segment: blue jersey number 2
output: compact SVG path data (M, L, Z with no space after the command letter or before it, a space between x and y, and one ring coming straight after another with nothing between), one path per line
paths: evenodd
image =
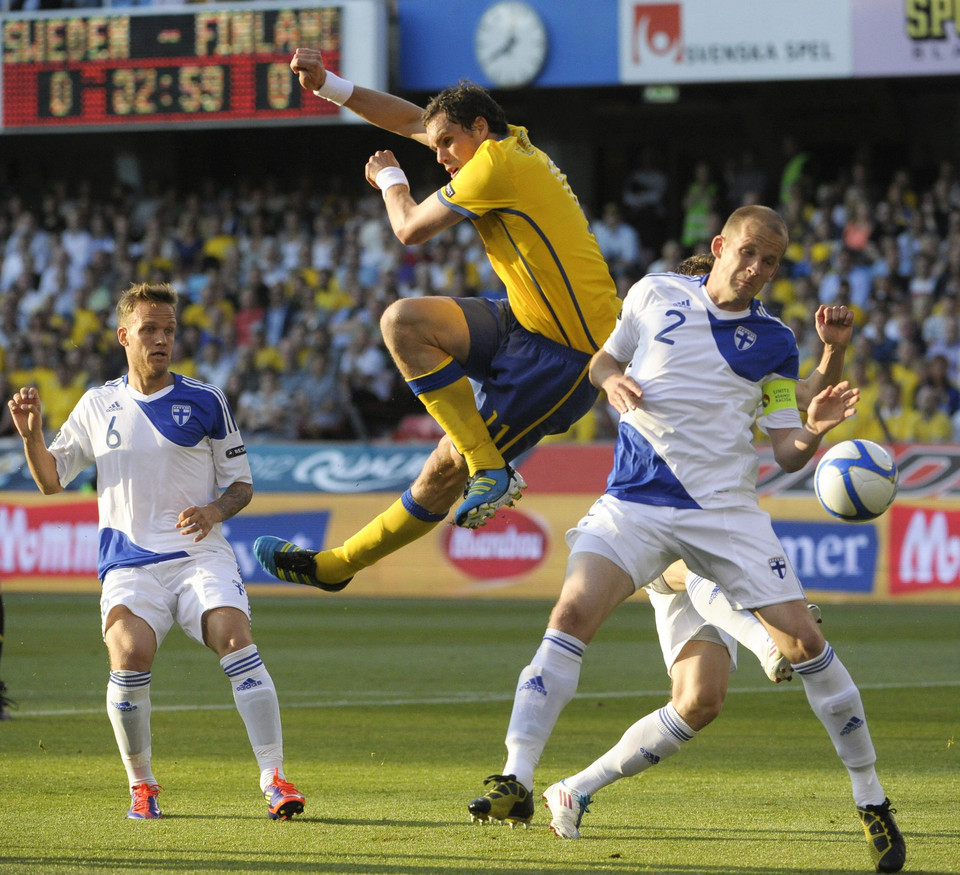
M676 342L666 336L677 328L686 321L686 316L682 311L676 310L666 310L665 316L670 317L674 317L674 321L671 322L659 332L655 335L655 340L672 345Z

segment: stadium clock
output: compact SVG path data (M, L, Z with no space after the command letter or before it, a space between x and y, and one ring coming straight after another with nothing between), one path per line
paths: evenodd
M198 12L110 11L94 14L11 15L3 17L2 116L4 130L105 128L113 125L155 127L181 123L213 124L292 121L338 115L339 108L304 91L287 64L296 46L308 45L320 48L332 70L340 70L342 8L289 4L240 8L207 7Z
M541 70L545 61L548 47L548 40L546 28L538 12L529 4L515 0L503 0L488 7L480 18L475 33L475 47L477 59L483 71L496 85L506 88L522 87L533 81Z

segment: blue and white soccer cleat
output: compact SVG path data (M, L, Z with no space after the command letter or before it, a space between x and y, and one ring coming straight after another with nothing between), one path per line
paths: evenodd
M259 536L254 543L254 553L260 565L271 575L284 582L308 585L330 592L336 592L345 588L352 579L352 576L344 580L332 582L321 581L317 576L317 569L315 559L317 552L301 548L291 542L272 536Z
M521 498L521 492L527 485L521 475L508 465L501 469L486 469L478 471L470 479L464 492L464 500L455 513L455 525L472 529L483 525L500 507L511 506Z
M551 812L552 818L549 828L559 837L574 839L580 838L579 827L584 813L589 811L590 796L585 796L573 790L562 781L548 787L542 795L547 809Z
M160 819L162 815L156 797L162 788L155 784L139 783L130 789L132 804L126 815L127 819Z
M305 797L295 788L293 784L279 777L279 770L275 768L273 780L262 793L267 801L269 818L274 820L278 819L285 820L303 812L305 804Z

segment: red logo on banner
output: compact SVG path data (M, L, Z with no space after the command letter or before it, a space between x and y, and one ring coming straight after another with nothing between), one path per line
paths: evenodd
M79 575L96 577L99 539L97 504L93 501L81 503L23 507L0 504L0 575L13 576L68 576Z
M633 9L632 42L633 64L641 64L645 56L672 59L678 62L682 59L681 5L677 3L665 4L636 4Z
M541 563L547 554L548 538L544 527L530 516L514 510L505 509L499 511L486 525L475 530L456 527L446 527L442 536L443 548L450 562L459 569L474 578L489 580L509 578L529 572Z
M887 512L890 519L889 591L893 594L903 595L924 592L960 589L960 511L948 511L894 506Z

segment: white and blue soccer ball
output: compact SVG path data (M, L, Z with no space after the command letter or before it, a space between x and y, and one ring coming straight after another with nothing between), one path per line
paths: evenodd
M828 514L844 521L863 522L877 518L887 510L894 501L899 486L899 472L892 454L887 448L868 440L854 439L841 442L830 448L819 460L814 477L815 492L819 501Z

